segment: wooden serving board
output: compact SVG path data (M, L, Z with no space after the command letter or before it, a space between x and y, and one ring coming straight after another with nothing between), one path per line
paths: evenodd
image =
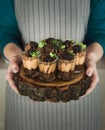
M20 71L19 73L15 75L15 82L18 89L21 95L28 96L33 100L36 101L48 101L57 102L61 101L66 102L71 100L75 100L79 99L79 97L85 94L90 84L91 79L85 75L85 69L84 67L80 74L75 74L75 76L72 80L68 81L63 81L57 78L53 82L49 83L42 82L39 78L30 78L24 75L23 68L22 64L20 67Z

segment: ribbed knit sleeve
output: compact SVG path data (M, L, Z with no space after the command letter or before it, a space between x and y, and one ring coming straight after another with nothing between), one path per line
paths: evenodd
M0 48L3 53L4 46L5 47L8 43L12 42L16 44L20 47L22 47L21 42L21 35L19 31L18 26L15 15L14 6L14 0L0 0Z
M104 56L105 54L105 0L91 0L90 12L90 16L88 24L87 32L86 36L85 41L87 44L88 45L94 42L96 42L100 43L104 50Z

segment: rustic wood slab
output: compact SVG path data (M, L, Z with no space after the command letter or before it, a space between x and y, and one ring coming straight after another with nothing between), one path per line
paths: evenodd
M89 87L91 80L90 78L85 75L85 69L84 67L80 74L75 74L75 76L72 80L68 81L63 81L57 78L51 83L46 83L39 80L39 78L30 78L24 75L23 68L23 66L21 65L19 73L15 75L15 82L18 89L21 95L28 96L29 96L29 98L35 101L46 101L57 102L61 101L63 102L67 102L71 100L75 100L79 99L80 96L84 95Z

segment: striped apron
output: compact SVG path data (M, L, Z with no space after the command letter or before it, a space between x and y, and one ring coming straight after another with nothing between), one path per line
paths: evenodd
M71 101L67 103L61 103L63 102L58 103L42 102L35 102L26 97L19 95L17 95L14 91L10 89L9 85L7 83L6 96L6 119L5 117L6 124L5 126L6 130L101 130L100 125L100 97L99 90L98 86L91 94L76 101ZM21 33L22 33L23 39L25 42L32 41L37 41L37 42L41 40L49 37L60 38L64 40L67 39L71 39L71 38L77 41L82 42L84 38L87 26L90 9L90 0L15 0L15 7L16 15Z

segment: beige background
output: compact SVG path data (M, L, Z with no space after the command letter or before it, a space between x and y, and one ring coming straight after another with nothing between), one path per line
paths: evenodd
M4 124L5 108L5 86L6 82L5 77L7 69L8 63L3 60L1 60L0 63L0 130L4 130L5 125ZM102 108L101 106L102 110L102 119L101 117L103 124L102 122L102 127L103 129L101 130L105 130L105 122L104 124L105 120L105 100L104 102L105 96L105 58L103 59L99 62L97 64L98 71L100 79L99 86L101 90L102 97L101 102Z

